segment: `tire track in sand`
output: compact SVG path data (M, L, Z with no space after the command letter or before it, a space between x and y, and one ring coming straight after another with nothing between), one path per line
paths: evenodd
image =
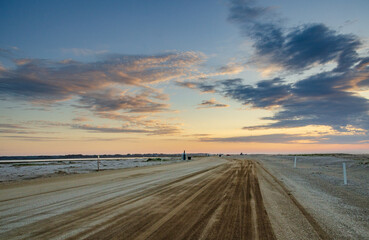
M183 185L173 188L171 193L162 194L155 200L162 204L153 203L136 210L135 213L125 214L125 219L129 219L130 225L125 221L117 221L113 224L109 224L102 230L88 237L90 239L201 239L276 239L264 206L253 161L232 160L221 170L209 172L208 178L201 181L189 182L190 188L186 188L186 193L178 194L183 191Z

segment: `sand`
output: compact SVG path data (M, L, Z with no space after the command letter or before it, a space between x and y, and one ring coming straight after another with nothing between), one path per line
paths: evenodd
M0 239L182 239L345 239L351 236L355 239L368 239L369 231L367 225L368 207L366 202L358 202L358 199L369 200L364 193L345 205L345 211L352 211L342 219L341 205L334 204L345 197L333 196L331 192L314 184L314 178L308 178L298 169L289 169L291 161L288 157L259 156L249 156L209 157L174 164L53 177L0 184ZM343 188L340 194L345 195L347 188ZM339 225L343 220L347 221L346 225Z

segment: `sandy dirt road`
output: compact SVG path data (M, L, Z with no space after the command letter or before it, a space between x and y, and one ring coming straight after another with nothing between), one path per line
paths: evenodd
M330 239L321 226L288 191L288 190L259 163L250 159L210 158L171 165L94 173L28 181L0 186L0 239Z

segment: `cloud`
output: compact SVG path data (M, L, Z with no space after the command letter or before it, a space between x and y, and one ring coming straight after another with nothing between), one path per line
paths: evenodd
M176 84L177 85L181 87L183 87L193 89L197 89L204 93L211 93L215 92L215 87L217 87L213 84L211 84L203 82L190 82L192 81L183 82L177 81Z
M0 68L0 96L6 97L7 101L14 100L30 102L34 105L52 106L72 99L71 106L81 109L86 109L98 117L118 121L122 124L121 128L64 123L60 125L43 122L49 127L62 127L85 130L91 132L103 132L140 133L150 135L175 134L181 131L179 125L153 119L152 113L172 112L168 103L169 96L163 93L161 89L156 89L152 84L187 77L198 74L198 65L203 62L205 57L202 53L190 52L170 53L147 56L143 55L130 55L112 54L100 56L98 61L92 62L83 62L71 60L55 61L44 59L11 59L16 66L12 68ZM78 123L88 119L76 118L72 121ZM91 52L86 51L82 54Z
M124 111L134 113L152 113L156 112L169 111L169 105L167 104L151 100L150 97L155 97L152 92L144 91L140 93L136 94L131 94L127 92L122 92L115 89L105 89L107 90L96 92L92 92L82 95L79 101L81 103L81 107L90 109L93 111L98 112L123 110Z
M271 8L263 8L255 6L255 1L248 1L236 0L231 2L229 20L237 24L244 35L250 38L254 41L255 56L254 60L256 64L263 68L269 65L273 65L282 67L288 70L298 71L307 69L317 64L325 64L329 62L333 62L337 64L335 71L341 72L345 71L354 65L359 59L357 52L356 52L361 45L361 42L358 37L348 34L341 34L329 28L323 24L305 24L289 30L283 28L280 22L282 21L274 16Z
M229 107L229 105L225 104L219 103L213 98L209 100L205 100L201 102L203 103L198 104L198 109L205 108L220 108Z
M146 116L141 114L142 115L134 115L125 113L115 112L110 111L108 112L95 112L95 115L101 118L110 119L120 121L129 122L137 124L141 122L142 120L146 118Z
M367 140L367 136L363 135L357 135L359 136L351 135L342 135L338 136L336 135L314 136L307 136L296 134L265 134L267 135L247 136L228 137L220 138L200 138L200 142L211 142L240 143L272 143L293 144L291 143L298 144L365 144Z
M19 123L14 123L10 124L6 123L0 123L0 133L1 137L5 136L2 134L9 134L24 135L28 135L47 134L51 134L56 133L49 130L47 131L42 131L46 129L36 129L31 126L33 124L30 122L23 122ZM11 122L15 122L17 121L13 121Z
M85 130L93 132L108 133L147 133L147 131L142 129L132 129L121 127L122 128L113 127L109 127L95 126L87 124L80 125L76 124L71 126L73 127L71 128Z
M12 47L10 48L0 48L0 58L11 59L13 59L15 55L15 51L19 50L17 49L16 49Z
M139 133L149 135L167 135L180 133L180 129L178 127L164 124L159 124L144 128L133 128L124 126L120 127L115 127L97 126L86 124L74 124L70 126L74 129L84 130L97 133Z
M149 135L172 135L181 133L182 129L180 128L180 124L171 124L164 121L152 119L148 119L147 116L138 115L134 116L127 116L117 113L107 112L109 113L100 113L102 118L106 118L118 120L123 122L120 127L112 127L108 125L102 125L84 124L81 122L75 121L71 123L69 122L62 122L52 121L38 120L22 122L16 125L27 125L31 131L21 131L23 132L11 131L7 132L7 131L2 132L0 127L0 133L28 134L37 133L51 133L50 131L46 132L36 132L33 130L56 128L63 128L87 131L97 133L133 133Z
M261 20L259 19L264 16L268 13L270 12L271 8L265 7L259 7L255 6L255 0L231 0L230 3L231 3L230 10L231 13L229 17L229 20L236 22L242 25L246 25L254 23Z
M232 79L220 81L215 89L218 93L252 107L266 109L271 108L275 109L273 116L262 118L265 120L272 120L273 122L268 124L256 126L245 127L244 129L254 130L264 128L284 128L297 127L311 125L323 125L330 126L339 131L343 131L342 126L351 125L358 128L369 129L369 100L356 94L352 90L356 85L360 85L356 77L362 73L354 70L346 73L326 72L316 74L301 80L293 84L289 83L285 83L282 79L277 78L270 80L264 80L259 82L254 86L245 84L239 79Z
M0 134L8 133L13 134L24 134L35 133L31 131L28 130L30 129L20 124L14 124L4 123L0 123Z
M232 79L221 81L219 89L225 96L239 101L246 105L251 103L254 107L263 108L267 108L271 107L278 106L284 102L286 98L290 95L290 91L291 87L289 84L283 84L282 79L278 78L273 79L261 81L257 83L256 87L249 85L244 85L240 79Z
M237 74L243 71L244 69L244 67L242 65L233 63L230 63L225 66L219 67L217 70L218 75L230 75Z
M0 123L0 128L20 129L27 129L27 128L21 125L17 124L16 124Z
M198 90L202 92L212 91L254 108L273 109L272 116L262 118L271 122L263 125L249 126L243 128L250 130L276 128L286 128L307 126L311 125L318 126L330 126L339 133L352 132L347 126L366 131L369 129L369 100L359 95L358 91L369 89L369 58L358 54L358 49L361 43L358 37L350 34L342 34L330 29L323 24L307 24L291 29L286 29L281 26L279 19L275 20L272 8L263 8L255 6L255 1L231 1L229 20L237 24L245 35L254 41L255 56L254 61L264 62L264 70L269 68L274 69L284 70L284 76L295 72L309 69L319 64L324 66L335 62L335 67L329 71L315 70L309 75L294 75L295 82L286 81L284 77L277 77L260 81L255 84L246 84L242 78L225 79L217 81L203 80L197 82L191 81L176 83L180 86Z
M91 119L86 117L80 116L78 116L72 119L74 122L82 122L91 121Z
M64 53L71 53L77 56L86 56L95 55L104 54L108 52L107 50L96 50L80 48L64 48L60 50Z
M51 103L68 100L74 97L106 88L116 84L124 86L142 86L148 84L166 81L188 75L192 73L192 67L202 62L204 57L202 53L188 52L182 53L171 53L151 56L109 55L104 59L99 61L86 63L71 60L55 61L40 59L18 59L13 61L16 65L15 69L11 69L1 70L0 79L0 95L8 96L15 99L31 101L35 103Z
M2 138L14 139L18 140L27 141L63 141L66 139L64 138L54 137L50 137L34 136L16 135L5 135L7 136L2 136Z
M205 138L199 139L203 142L242 142L249 143L253 142L262 143L289 143L304 140L311 140L311 138L304 136L288 134L267 134L269 135L249 136L230 137L222 138Z
M338 132L351 132L346 126L351 126L355 129L362 129L366 131L369 129L369 100L357 94L357 91L369 89L369 61L368 57L359 56L357 52L362 43L356 35L342 34L330 29L323 24L307 24L291 29L286 29L282 27L280 19L275 16L272 8L264 8L255 6L255 1L240 1L231 1L229 20L237 24L245 35L254 41L255 57L253 62L263 62L264 70L270 68L282 70L287 74L310 69L318 64L323 65L335 63L335 67L330 71L316 72L302 78L299 74L300 79L293 83L281 77L259 81L255 85L245 84L243 79L238 78L216 81L204 80L200 82L187 82L177 83L181 86L206 92L210 90L254 108L273 109L272 116L262 118L272 123L255 126L248 126L244 128L250 130L276 128L286 128L312 125L329 126ZM287 137L272 135L265 139L272 141L271 137ZM243 140L253 140L257 137L248 137ZM239 138L230 138L229 140L239 141Z

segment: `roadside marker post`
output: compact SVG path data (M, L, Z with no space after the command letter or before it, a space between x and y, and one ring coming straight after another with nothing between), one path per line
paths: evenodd
M97 159L97 169L98 167L97 171L99 171L100 167L100 158L98 154Z
M346 164L347 163L343 162L343 173L344 181L344 185L347 185L347 179L346 168Z
M296 168L297 157L295 155L294 162L294 168Z

